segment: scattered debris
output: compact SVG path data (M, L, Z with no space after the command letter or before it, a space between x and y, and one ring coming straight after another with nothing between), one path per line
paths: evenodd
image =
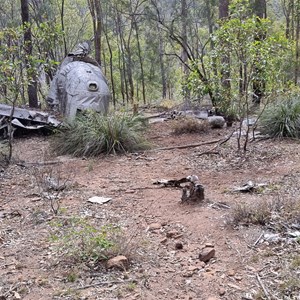
M12 111L13 110L12 118L11 123L14 129L14 130L18 128L22 128L26 130L36 130L42 128L49 127L53 127L55 128L60 126L63 123L57 119L53 116L46 112L35 110L16 107L4 104L0 104L0 132L5 138L9 130L10 119Z
M267 184L263 183L257 184L252 181L249 181L240 187L235 188L233 191L234 192L250 193L257 192L261 189L267 186Z
M89 197L88 202L92 203L103 204L108 202L113 199L111 198L102 197L96 196L94 196L90 198Z
M175 187L182 188L182 193L181 200L184 202L190 201L195 202L204 200L204 188L200 183L197 175L191 175L184 178L182 178L178 180L164 180L166 179L159 180L153 183L153 184L162 185L165 187ZM189 183L188 185L182 186L180 185L184 183Z
M192 201L195 202L204 200L204 188L200 183L197 176L194 175L186 177L188 178L190 182L188 186L186 186L183 188L181 200L184 202L188 201Z

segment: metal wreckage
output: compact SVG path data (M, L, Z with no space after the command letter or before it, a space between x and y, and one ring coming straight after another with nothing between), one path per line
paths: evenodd
M90 109L103 113L107 113L111 96L106 79L99 64L94 59L89 56L90 50L90 42L83 42L78 44L77 48L73 51L69 53L67 57L62 61L51 83L49 93L46 100L49 106L52 110L60 112L63 117L70 123L74 119L78 111ZM44 111L15 107L4 104L0 104L0 136L6 137L11 127L14 131L22 127L22 130L35 130L43 128L56 128L63 123L52 114Z

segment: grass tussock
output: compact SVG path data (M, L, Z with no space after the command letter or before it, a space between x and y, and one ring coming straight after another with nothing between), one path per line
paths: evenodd
M260 129L263 134L266 134L273 138L281 138L288 137L300 139L300 97L294 97L287 100L275 103L268 107L263 113L260 119Z
M173 121L172 125L173 133L177 135L189 133L203 133L208 131L209 129L209 125L207 121L208 120L200 120L195 118L189 117L181 117Z
M131 152L148 149L150 145L146 140L144 136L144 132L147 126L147 122L143 117L139 115L117 114L117 113L104 116L92 111L87 111L83 114L78 116L73 123L65 125L65 128L58 132L54 138L52 146L57 155L63 155L67 154L79 157L94 157L104 153L105 154L113 154Z
M248 204L244 203L239 203L234 207L232 211L231 216L229 223L234 226L243 225L249 225L251 224L264 226L270 224L276 224L278 230L282 229L280 224L287 224L295 222L300 222L300 201L295 200L291 199L275 199L270 201L262 201L255 203Z

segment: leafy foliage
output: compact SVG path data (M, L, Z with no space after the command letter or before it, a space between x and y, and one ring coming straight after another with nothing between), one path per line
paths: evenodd
M114 153L112 154L130 152L149 148L149 145L144 138L143 133L147 124L145 119L139 115L118 114L117 113L104 116L93 111L87 111L78 116L74 122L66 125L66 127L59 132L54 139L53 147L58 155L70 154L74 156L81 156L92 157L103 153L107 154Z
M261 132L269 135L274 138L290 137L295 138L300 138L300 100L299 96L297 97L291 97L285 101L281 101L271 105L264 111L262 115L260 120Z

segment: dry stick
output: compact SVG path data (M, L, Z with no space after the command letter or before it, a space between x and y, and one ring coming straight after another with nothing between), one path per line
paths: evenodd
M262 232L253 245L255 247L259 242L264 235L264 232Z
M40 166L49 165L60 164L63 162L59 161L45 161L43 162L27 162L17 163L16 165L23 167L25 167L29 165L30 166Z
M146 151L145 152L159 151L166 150L181 149L197 147L204 145L207 145L217 143L223 140L218 139L220 140L216 140L205 142L200 143L185 145L174 146L168 147L158 148Z
M271 299L264 285L261 280L261 279L257 273L256 276L256 277L261 288L262 288L265 295L268 300L272 300Z
M97 286L102 285L116 284L120 284L128 282L132 282L134 280L125 280L121 281L105 281L92 284L87 285L80 287L75 288L76 290L80 290L88 288Z

